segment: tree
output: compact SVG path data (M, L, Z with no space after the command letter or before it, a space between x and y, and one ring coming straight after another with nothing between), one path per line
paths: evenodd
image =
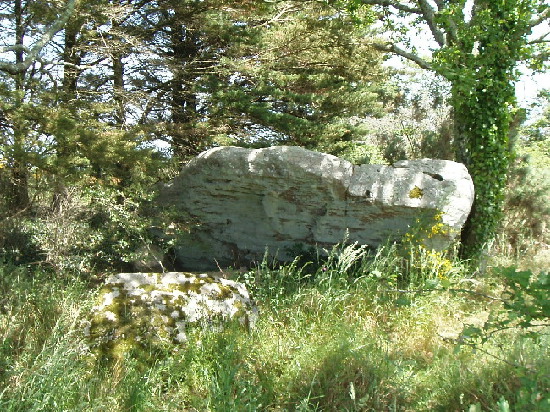
M381 112L381 105L377 103L377 90L388 75L381 65L383 55L363 40L372 34L367 24L360 26L355 24L353 17L330 2L306 1L275 2L268 10L263 10L242 26L242 41L236 50L231 51L221 64L226 73L227 86L218 89L212 96L212 106L217 116L227 119L231 134L236 141L246 144L291 144L318 149L336 154L352 141L362 138L364 131L354 125L353 118Z
M2 35L3 45L0 49L0 71L4 85L1 90L5 101L0 105L0 111L5 119L2 130L1 155L9 173L5 178L4 187L8 209L12 211L21 211L26 209L30 202L28 190L28 164L35 145L29 135L32 124L28 120L28 115L33 116L37 114L35 110L29 111L29 90L34 79L47 75L41 56L44 50L52 40L63 28L74 11L76 0L68 0L67 2L51 1L38 4L24 0L16 0L12 2L1 1L0 6L2 12L2 27L6 29Z
M381 65L382 54L363 42L365 29L354 25L349 13L323 2L312 1L258 2L209 0L205 1L172 1L155 4L140 9L138 16L127 29L143 39L142 47L153 57L136 65L128 78L128 85L146 93L148 97L140 122L159 138L169 143L175 154L183 157L195 154L214 144L297 144L334 151L334 142L351 139L359 133L349 119L377 111L375 87L385 78Z
M5 45L0 66L0 111L2 115L0 151L1 169L6 203L11 213L26 210L30 204L29 185L31 174L47 183L47 191L53 189L53 206L59 203L57 197L63 193L65 185L84 180L89 175L106 180L112 177L120 181L128 174L129 165L138 167L144 153L138 149L143 136L125 122L124 70L123 59L128 52L128 41L119 28L121 22L146 2L120 2L109 0L95 0L34 2L23 0L0 1L2 23L6 30L0 34L0 39Z
M117 28L120 38L132 38L125 56L128 62L124 67L125 94L136 109L130 120L140 125L147 133L169 144L177 158L197 154L210 144L208 127L204 127L206 120L204 105L199 102L199 92L204 80L204 73L214 71L229 40L224 33L232 27L234 22L227 20L227 4L234 3L220 0L196 1L162 1L133 1L133 11L118 23Z
M66 1L0 0L0 20L4 29L0 34L0 44L12 45L3 49L0 77L0 181L2 185L0 201L9 207L0 209L0 253L2 257L17 262L35 262L42 257L58 269L76 268L86 260L107 261L105 254L117 262L127 251L134 251L145 242L146 230L138 210L150 193L163 158L154 155L141 145L143 135L124 119L132 107L126 109L125 60L135 42L119 28L145 1L93 0L73 1L75 12L71 14L63 10Z
M347 3L353 9L366 5L373 6L391 36L387 41L374 43L378 50L395 54L414 62L422 68L432 70L451 82L451 105L453 109L456 159L464 163L472 176L476 191L474 206L462 233L462 253L464 257L477 257L494 235L503 214L502 210L507 173L510 165L512 148L508 138L509 128L515 108L514 83L518 76L517 68L518 62L529 59L537 68L542 69L541 63L548 56L546 44L550 41L548 32L534 39L530 35L533 29L550 19L550 8L545 0L403 0L352 0ZM434 45L429 57L421 56L403 34L422 26L430 34Z

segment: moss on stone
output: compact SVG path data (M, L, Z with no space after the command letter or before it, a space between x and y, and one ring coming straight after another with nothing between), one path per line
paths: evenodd
M100 290L97 302L92 311L89 332L90 347L98 355L110 358L120 358L125 353L136 350L141 353L153 353L159 348L163 349L180 344L186 340L186 329L191 326L205 326L216 327L229 320L236 319L243 325L250 325L254 323L257 311L244 286L232 281L216 278L210 275L179 272L171 272L166 274L150 273L120 274L111 276Z
M415 199L419 199L423 197L423 190L417 186L415 186L409 193L409 197Z

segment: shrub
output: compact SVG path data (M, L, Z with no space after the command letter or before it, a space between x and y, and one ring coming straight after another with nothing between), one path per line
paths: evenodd
M543 146L538 144L542 142L526 142L519 145L518 150L518 157L511 168L505 206L505 215L495 247L495 254L511 257L513 259L528 255L533 255L548 247L550 240L550 228L547 223L550 218L550 158L547 147L550 146L550 140L546 139Z

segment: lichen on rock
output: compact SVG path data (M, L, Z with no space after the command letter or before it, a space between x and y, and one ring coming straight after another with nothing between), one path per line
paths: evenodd
M421 199L423 195L423 190L417 186L413 186L415 187L409 192L409 197L412 199Z
M92 308L91 318L84 331L90 343L90 349L95 353L116 358L133 349L149 349L157 347L165 348L176 347L186 342L188 328L194 326L205 326L216 329L223 328L223 324L229 321L236 321L247 328L252 327L257 319L257 309L244 285L238 282L205 274L197 274L185 272L151 273L121 273L109 276L99 293L97 305Z

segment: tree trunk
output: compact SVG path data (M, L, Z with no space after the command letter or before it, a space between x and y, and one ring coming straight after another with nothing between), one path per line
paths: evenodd
M462 245L461 254L463 258L477 258L483 255L495 235L503 215L506 182L510 163L510 147L508 143L508 134L510 122L510 111L500 98L507 94L513 96L514 89L503 73L490 67L480 69L488 75L477 79L474 92L462 95L453 89L453 106L455 129L455 151L457 161L464 163L473 179L475 190L475 197L472 210L465 224L461 235ZM498 90L490 89L498 86Z
M197 119L198 109L198 99L196 93L193 89L196 75L197 60L200 54L199 37L196 31L181 21L185 18L176 11L171 27L171 39L173 54L173 78L171 82L171 127L172 149L175 156L179 158L185 158L196 154L202 150L201 138L194 123Z
M126 120L125 117L125 111L123 98L124 88L124 64L122 60L122 56L120 53L116 53L113 57L112 63L113 69L113 88L115 107L115 123L120 126L124 125Z
M65 30L63 56L63 73L61 103L71 107L72 103L77 100L78 78L81 72L79 68L81 62L81 58L77 48L78 36L80 25L74 19L68 22ZM54 213L59 214L63 212L63 205L68 202L69 192L63 177L67 162L70 155L69 141L61 134L56 136L57 168L58 175L54 176L55 181L50 206L50 210Z
M63 75L63 87L64 95L63 99L66 103L76 98L77 88L77 82L80 71L78 67L81 64L80 57L76 48L77 42L77 38L79 27L76 23L72 22L67 25L65 32L65 41L63 53L64 70Z
M115 103L115 123L120 126L124 125L126 121L124 102L123 95L124 97L124 72L123 51L120 50L121 46L114 48L112 55L113 85L113 99ZM120 30L120 22L116 19L112 21L113 28L115 33ZM122 44L122 39L115 39Z
M20 212L25 210L29 207L30 203L28 184L29 179L27 165L25 145L26 135L25 127L23 122L13 122L13 144L11 156L12 157L10 178L6 188L7 206L11 212ZM24 53L22 47L24 45L25 29L24 22L24 5L22 0L15 0L14 4L15 26L15 45L21 47L16 49L16 64L23 63L24 59ZM16 110L20 108L23 104L25 88L25 78L26 72L15 73Z

